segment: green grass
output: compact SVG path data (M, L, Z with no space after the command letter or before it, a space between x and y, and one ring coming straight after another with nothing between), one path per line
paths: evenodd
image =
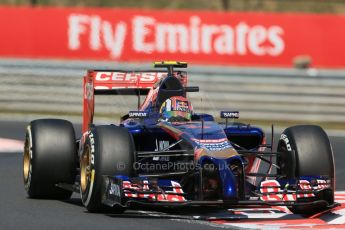
M35 1L36 5L49 6L68 6L91 7L127 7L144 8L167 9L187 9L220 10L226 10L223 2L227 2L228 8L227 10L234 11L253 11L276 12L302 12L325 13L345 13L345 0L213 0L214 1L206 0L173 0L169 1L165 0L89 0L76 0L72 1L68 0L0 0L0 5L30 5Z

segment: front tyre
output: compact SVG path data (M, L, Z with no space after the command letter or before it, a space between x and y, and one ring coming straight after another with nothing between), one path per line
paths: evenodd
M91 212L101 212L107 210L105 206L102 203L102 188L103 176L108 175L118 175L133 176L134 149L135 150L133 139L130 133L124 128L111 125L93 127L88 133L85 139L82 152L80 156L80 190L82 201L87 210ZM112 209L113 212L120 213L125 210L123 207L117 206Z
M301 125L290 127L284 130L279 141L277 151L279 152L294 151L295 155L293 156L295 168L293 169L294 178L305 177L311 177L326 176L331 183L331 188L323 190L317 195L317 199L325 201L331 206L334 202L334 188L335 190L334 179L335 175L334 160L332 149L328 136L321 127L312 125ZM318 211L327 207L317 207L319 208L312 207L294 206L289 209L294 213L307 214ZM285 162L278 158L278 164L284 167L288 167ZM316 209L320 208L320 210Z

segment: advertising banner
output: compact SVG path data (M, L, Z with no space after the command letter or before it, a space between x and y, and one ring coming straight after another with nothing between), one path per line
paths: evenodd
M345 16L336 15L257 13L161 10L128 9L112 8L92 8L0 7L0 22L1 30L0 57L97 60L130 61L180 60L200 64L228 65L267 66L292 66L292 61L296 56L305 55L310 56L313 67L345 67Z

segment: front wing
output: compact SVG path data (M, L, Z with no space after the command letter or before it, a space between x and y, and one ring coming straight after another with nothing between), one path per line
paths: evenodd
M184 193L183 189L179 183L172 180L144 178L143 177L131 178L124 176L103 176L103 190L102 203L111 207L117 206L128 207L134 204L153 206L214 206L229 207L244 206L248 207L269 206L302 206L311 208L316 207L333 208L339 205L338 203L330 204L321 198L324 191L333 192L323 183L317 188L311 186L302 180L299 186L301 188L294 191L288 190L281 190L278 182L274 180L267 180L262 183L259 190L253 193L254 195L243 200L195 200L187 199L189 194Z

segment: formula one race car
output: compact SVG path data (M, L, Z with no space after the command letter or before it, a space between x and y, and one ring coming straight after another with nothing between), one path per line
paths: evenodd
M186 62L155 62L154 67L168 69L163 71L144 71L140 72L89 70L84 78L83 113L82 137L76 140L72 124L66 120L50 119L33 120L27 128L23 163L24 185L29 197L33 198L68 199L73 192L78 192L85 207L91 212L100 212L108 207L114 212L122 212L128 207L144 205L163 206L210 206L233 207L242 206L255 207L264 205L273 206L286 206L294 213L310 214L337 206L334 201L335 181L335 173L332 149L327 135L320 127L311 125L300 125L287 128L281 135L276 151L267 143L263 130L257 127L232 122L240 116L238 111L220 111L220 117L226 121L218 124L213 116L193 111L192 103L187 99L187 93L200 91L198 87L187 86L187 72L175 69L188 67ZM122 95L134 95L138 97L138 108L123 116L119 125L110 124L97 126L93 123L95 95L103 94ZM143 103L140 103L140 95L147 95Z

